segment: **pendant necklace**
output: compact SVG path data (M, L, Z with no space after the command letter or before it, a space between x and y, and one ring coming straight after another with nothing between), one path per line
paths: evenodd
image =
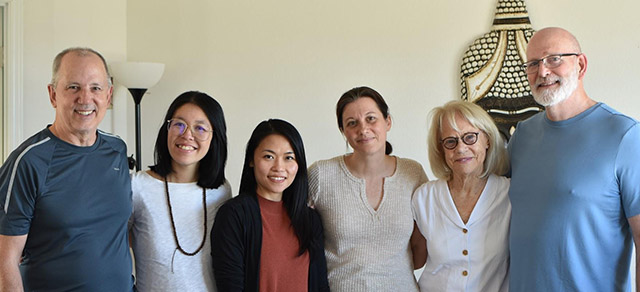
M206 240L207 230L207 216L206 197L206 193L205 188L202 188L202 197L204 213L204 225L203 238L201 243L197 250L193 252L188 252L184 250L181 246L177 235L176 228L173 215L167 179L164 177L165 190L171 223L175 242L177 246L176 250L178 250L183 254L189 256L193 256L197 254L204 246ZM173 269L173 257L176 255L174 250L174 256L172 256L172 271Z

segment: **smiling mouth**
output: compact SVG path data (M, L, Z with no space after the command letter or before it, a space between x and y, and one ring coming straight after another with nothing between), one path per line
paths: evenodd
M269 179L276 182L281 182L285 180L287 178L283 176L268 176Z
M189 150L187 151L195 150L196 148L192 146L186 145L184 145L178 144L177 147L183 150Z
M551 80L553 81L548 82L550 81L545 82L541 82L537 84L537 87L540 88L548 87L553 85L561 83L560 82L560 80Z
M79 114L84 116L88 116L92 114L95 111L93 110L76 110L75 112Z
M456 159L457 162L466 162L471 160L473 158L469 157L466 157L462 158Z

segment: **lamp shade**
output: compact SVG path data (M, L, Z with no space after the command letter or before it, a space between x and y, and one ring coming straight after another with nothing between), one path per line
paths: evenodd
M116 82L128 88L136 88L147 89L155 85L160 79L164 71L165 65L161 63L137 62L118 62L110 64L111 73Z

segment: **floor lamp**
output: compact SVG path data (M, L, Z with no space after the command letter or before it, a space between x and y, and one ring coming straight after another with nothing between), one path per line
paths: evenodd
M147 89L155 85L160 79L164 71L164 64L157 63L137 62L121 62L110 64L111 72L116 82L117 83L127 87L133 98L135 105L135 134L136 154L134 159L136 171L141 170L141 140L140 103Z

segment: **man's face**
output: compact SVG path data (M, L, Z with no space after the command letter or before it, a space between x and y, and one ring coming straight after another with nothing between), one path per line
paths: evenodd
M553 106L568 98L576 89L578 85L578 66L574 62L573 66L566 64L560 66L567 65L565 66L570 67L564 75L555 74L552 70L559 69L555 68L548 71L551 73L543 77L535 73L536 77L535 83L529 83L534 85L532 89L532 94L536 102L543 106Z
M80 55L75 52L70 52L63 57L59 69L57 83L48 87L51 103L57 112L53 126L56 135L63 140L76 144L76 138L82 143L88 141L92 144L95 138L97 127L104 117L107 108L110 102L113 88L109 85L105 68L100 58L95 54Z
M550 68L542 62L540 62L537 71L527 75L534 99L540 104L544 106L551 106L559 103L571 96L578 87L580 76L580 67L579 62L583 55L576 56L565 56L561 58L561 64L554 68ZM546 31L539 35L535 35L531 40L527 49L527 58L529 61L542 59L550 55L570 53L579 53L576 48L559 33Z

